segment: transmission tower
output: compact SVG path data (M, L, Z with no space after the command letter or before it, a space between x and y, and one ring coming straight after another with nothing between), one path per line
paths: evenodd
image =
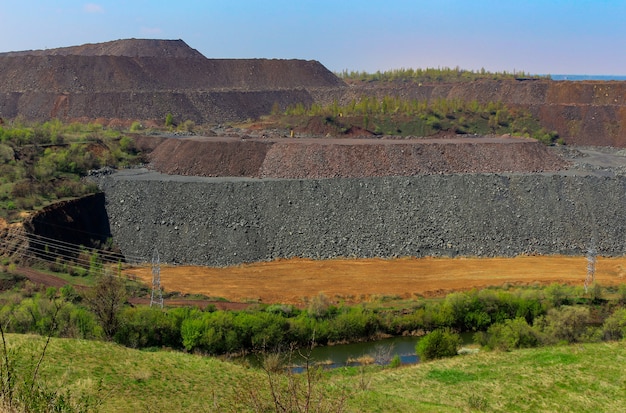
M163 308L163 299L161 286L160 279L160 260L158 252L156 246L153 253L152 262L152 273L153 277L152 282L152 290L151 294L150 307L157 305Z
M584 290L587 294L589 286L593 285L595 278L595 272L597 249L596 251L594 239L592 239L587 252L587 274L584 283Z

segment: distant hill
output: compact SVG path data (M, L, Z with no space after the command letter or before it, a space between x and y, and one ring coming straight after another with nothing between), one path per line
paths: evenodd
M182 58L204 58L204 56L196 50L191 48L182 40L125 39L127 40L121 40L50 49L20 51L0 53L0 57L17 56L67 56L71 55L80 56L116 56L139 57L159 57Z
M0 58L0 117L11 118L19 115L30 120L44 120L56 117L69 120L80 119L159 120L171 112L180 121L188 119L198 122L218 122L253 118L269 112L275 104L282 108L298 103L311 104L314 100L312 89L345 87L344 83L317 61L306 60L258 59L208 59L181 40L161 40L130 39L54 49L1 53Z

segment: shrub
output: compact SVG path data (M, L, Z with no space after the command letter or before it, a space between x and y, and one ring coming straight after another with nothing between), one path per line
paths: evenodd
M396 354L391 360L389 364L389 367L392 368L396 368L400 367L402 363L401 362L400 356Z
M544 337L547 344L563 341L571 343L580 341L586 331L590 321L590 313L589 308L584 307L564 306L558 309L550 309L546 315L537 319L536 326L545 333Z
M167 313L158 308L140 306L138 307L128 307L123 309L120 314L120 326L115 335L115 341L126 346L137 348L157 347L164 346L172 348L182 348L181 328L174 317L168 317Z
M185 319L181 326L181 333L182 343L187 351L192 351L200 346L201 342L202 336L206 328L206 322L201 319Z
M603 324L601 329L601 333L602 339L607 340L620 340L626 337L626 309L622 308L617 310L610 316L605 320Z
M130 138L126 136L120 138L119 144L120 150L126 153L135 154L137 153L137 149L135 145L135 142Z
M330 321L330 339L334 341L353 340L364 337L372 336L378 330L378 324L374 315L372 312L364 310L360 307L354 307L345 309Z
M569 287L555 283L553 283L546 288L546 297L553 306L556 307L563 305L571 304L571 292Z
M618 288L618 297L617 299L619 304L623 306L626 305L626 284L620 284Z
M449 329L436 329L419 340L416 346L416 352L422 361L455 356L461 343L460 336Z
M15 159L15 154L13 148L7 145L3 144L0 143L0 163L6 163Z
M598 303L602 301L603 295L603 290L600 284L596 282L594 282L588 290L589 297L592 302L594 303Z
M294 307L290 305L284 304L275 304L268 306L265 310L266 312L275 314L279 314L287 317L293 313L294 313Z
M98 324L93 313L85 308L68 304L59 315L58 329L61 336L79 339L98 339L102 338L102 329Z
M186 120L180 125L179 125L178 129L187 132L192 133L194 130L196 125L194 124L196 123L191 120Z
M494 324L490 327L485 335L479 336L479 344L483 345L491 349L495 349L505 351L509 351L513 349L535 347L540 344L539 333L530 326L524 318L518 316L518 318L507 320L501 323Z
M313 297L309 303L307 307L307 311L310 316L317 318L322 318L326 316L331 306L331 302L329 298L321 291L318 295Z

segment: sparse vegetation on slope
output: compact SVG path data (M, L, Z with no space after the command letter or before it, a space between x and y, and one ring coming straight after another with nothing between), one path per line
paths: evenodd
M362 130L364 134L410 136L429 136L442 132L458 134L509 134L535 138L546 144L554 144L558 139L558 133L546 131L528 110L509 107L500 102L490 102L484 105L476 101L467 101L459 99L438 99L431 101L410 100L389 96L380 99L363 95L359 100L353 100L343 106L335 102L325 107L315 103L308 107L300 104L287 108L282 117L276 110L270 119L284 126L299 127L310 124L312 119L320 119L322 124L335 135L350 134L359 134L358 130Z
M0 125L0 218L10 221L18 219L22 211L32 211L60 199L75 197L98 192L97 185L82 180L89 170L106 166L117 167L131 164L137 160L137 152L131 138L116 130L103 128L100 124L64 124L57 119L40 124L24 124L17 121L7 125Z

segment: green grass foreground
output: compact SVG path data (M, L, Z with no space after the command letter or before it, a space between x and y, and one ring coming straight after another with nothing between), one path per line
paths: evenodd
M581 344L504 352L484 352L398 368L344 368L325 373L317 384L331 407L333 397L346 397L344 411L355 412L457 412L480 411L499 412L528 411L589 412L626 410L626 341L593 344ZM48 386L69 391L74 395L97 393L101 403L98 412L138 412L151 411L192 412L254 411L249 403L251 394L268 399L268 380L264 372L214 358L167 351L146 352L97 341L66 339L52 339L41 369L41 380ZM27 359L31 353L36 356L44 345L45 338L29 335L7 335L11 348L19 344L21 357Z

